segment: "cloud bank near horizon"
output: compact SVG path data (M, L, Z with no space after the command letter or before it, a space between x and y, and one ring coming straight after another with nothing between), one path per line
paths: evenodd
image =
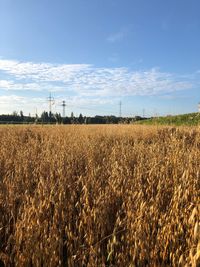
M114 100L119 101L120 98L128 96L160 96L173 93L182 90L188 90L194 88L199 82L196 77L187 75L183 76L171 73L162 72L159 68L154 68L147 70L143 70L133 71L126 67L114 68L102 68L87 64L62 64L44 63L24 62L13 60L0 59L0 100L4 103L2 107L8 106L15 98L17 106L23 105L28 107L28 100L30 103L30 98L22 97L24 91L33 96L31 100L34 105L40 100L38 94L45 91L48 96L49 91L54 92L60 95L60 99L64 97L68 97L73 105L77 103L85 106L89 104L94 105L104 105L113 103Z
M133 71L125 67L117 68L98 68L88 64L59 64L43 63L23 62L12 60L8 60L0 59L0 78L0 89L8 91L28 90L31 91L44 91L67 92L82 96L114 97L117 96L155 95L193 88L193 83L189 80L178 75L170 73L162 72L157 68L153 68L145 71Z

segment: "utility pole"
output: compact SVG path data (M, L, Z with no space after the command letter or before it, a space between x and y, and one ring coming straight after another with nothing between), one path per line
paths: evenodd
M51 95L51 91L47 100L49 103L49 111L50 121L51 123L52 110L52 106L55 102L53 97Z
M121 119L122 113L122 102L120 100L119 105L119 116Z
M65 118L65 113L66 101L62 101L62 105L61 105L63 108L63 118Z

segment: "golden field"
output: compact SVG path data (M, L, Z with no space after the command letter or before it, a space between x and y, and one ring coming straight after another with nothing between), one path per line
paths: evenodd
M200 196L200 128L173 128L149 126L119 125L89 126L79 125L69 126L0 126L0 266L36 266L40 267L73 266L117 266L121 267L146 266L200 266Z

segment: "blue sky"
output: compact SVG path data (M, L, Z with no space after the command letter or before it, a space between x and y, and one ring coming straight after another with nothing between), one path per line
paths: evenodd
M25 114L48 110L47 98L50 92L55 99L54 112L62 112L61 101L65 100L67 105L66 114L70 115L71 111L78 115L81 111L84 115L98 115L119 114L119 102L122 101L122 115L127 116L142 115L144 111L147 116L184 113L197 111L197 105L200 100L200 18L199 14L200 6L200 0L57 0L0 0L0 114L23 110Z

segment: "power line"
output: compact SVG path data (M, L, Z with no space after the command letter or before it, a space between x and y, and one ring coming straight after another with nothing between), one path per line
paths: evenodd
M49 103L49 111L51 114L52 110L52 106L55 102L53 97L51 95L51 91L47 100Z
M110 114L116 113L112 110L106 109L99 109L95 107L86 107L79 105L70 103L66 105L66 101L64 99L61 104L58 106L62 106L63 119L66 115L66 106L73 108L72 107L79 109L82 109L90 111L103 112L112 113ZM49 108L50 118L51 120L52 112L52 105L56 104L55 103L54 96L53 98L50 91L49 98L48 96L47 100L49 104ZM122 101L120 101L119 104L119 115L121 118L122 114Z
M50 120L51 122L52 110L52 105L55 104L55 100L54 99L51 95L51 93L50 91L49 98L48 96L47 100L49 103L49 112Z
M69 103L68 107L73 107L78 109L82 109L92 111L102 112L115 113L113 110L103 109L104 110L96 108L91 108L90 106L90 108L82 106L77 105L75 104L76 105L70 104Z

